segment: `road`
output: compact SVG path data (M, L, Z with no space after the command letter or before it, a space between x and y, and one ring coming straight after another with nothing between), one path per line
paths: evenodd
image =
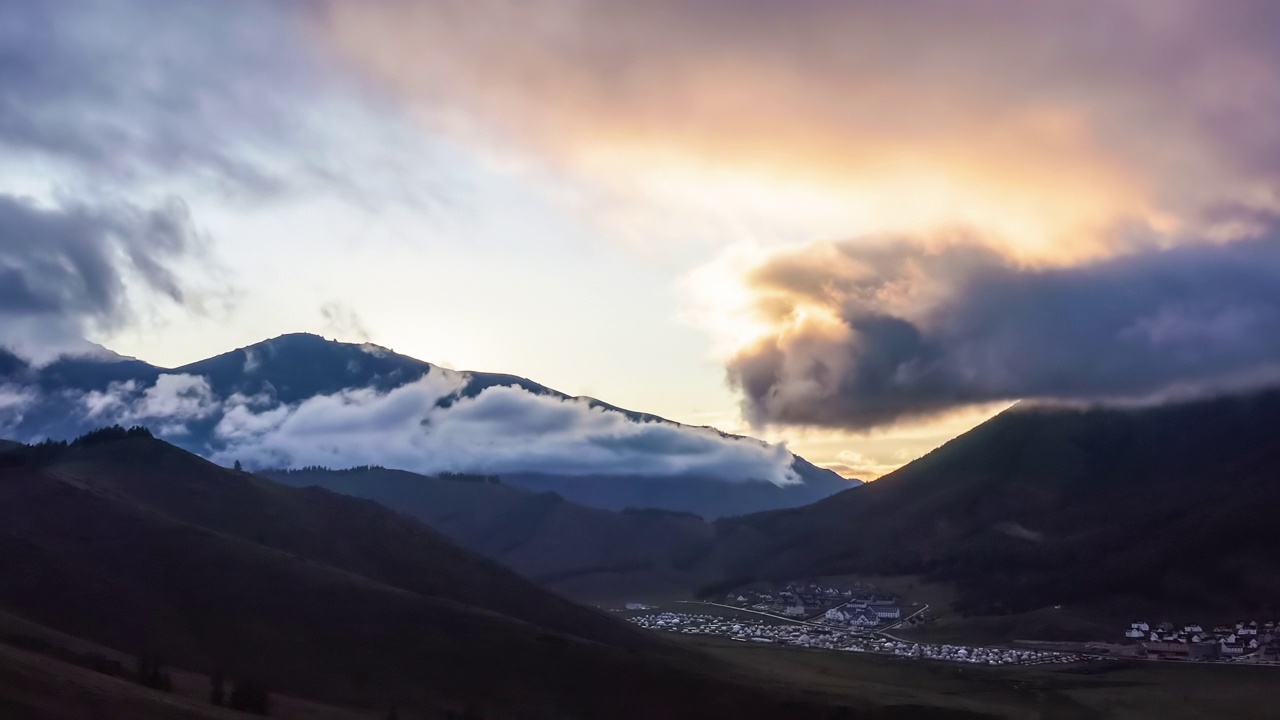
M890 634L886 631L900 627L904 623L928 610L930 606L926 604L910 615L904 617L880 630L875 631L875 634L891 639L898 642L913 642Z
M899 627L904 623L929 609L929 604L925 605L913 613L881 629L868 631L849 628L844 628L813 622L809 620L801 620L725 604L707 601L675 601L683 604L706 605L724 608L740 612L758 615L794 624L823 628L827 630L847 630L859 635L873 636L879 636L899 642L913 642L890 634L886 631Z
M706 601L675 601L682 604L705 605L719 607L729 609L738 612L753 614L762 616L777 620L781 620L788 623L795 624L826 628L831 630L831 626L825 625L807 620L802 620L750 609L718 603Z

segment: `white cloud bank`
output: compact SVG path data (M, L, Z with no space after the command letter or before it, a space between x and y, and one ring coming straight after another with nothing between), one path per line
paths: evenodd
M437 369L422 378L386 392L356 388L329 395L319 395L293 405L282 405L267 397L216 397L205 378L188 375L161 375L152 387L120 382L104 392L87 393L80 401L88 419L98 423L147 424L160 434L187 443L191 422L216 421L206 450L213 460L227 465L238 459L250 467L351 466L375 464L432 474L445 471L492 473L535 472L581 475L699 476L729 481L766 481L782 486L800 481L791 466L795 457L782 445L769 445L750 439L727 437L714 430L656 422L636 422L621 413L590 405L586 400L534 394L518 387L490 386L471 398L460 395L469 378L464 374Z

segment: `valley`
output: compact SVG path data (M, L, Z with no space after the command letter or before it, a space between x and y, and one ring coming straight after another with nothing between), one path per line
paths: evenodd
M1280 700L1280 0L0 0L0 720L1279 720Z
M146 716L156 697L129 684L129 658L153 654L172 666L175 693L193 703L213 673L265 679L278 697L279 716L356 717L384 706L436 716L469 712L500 717L530 703L555 704L542 717L591 718L620 694L651 698L630 703L627 716L668 718L676 696L686 717L870 717L965 712L994 717L1145 717L1143 703L1163 682L1184 682L1193 708L1220 683L1249 698L1279 645L1272 609L1276 567L1260 550L1268 541L1264 508L1274 507L1270 469L1278 465L1270 419L1280 419L1280 393L1266 392L1141 411L1014 408L883 479L797 507L719 518L663 507L595 507L502 473L421 473L381 466L228 469L154 437L147 428L104 428L65 442L0 446L5 582L0 583L0 610L61 638L51 644L11 632L4 670L35 690L9 698L36 717L66 683ZM1175 565L1193 544L1241 559L1239 566L1213 568L1213 594L1201 582L1150 583L1151 572ZM980 688L958 699L927 689L949 677L940 667L973 668ZM568 677L593 683L601 692L576 692L568 705L556 685ZM1114 511L1134 497L1148 500L1117 526ZM896 676L925 684L914 693L901 692ZM499 693L483 676L490 671L508 678ZM90 664L65 644L94 646ZM84 676L111 666L109 681ZM1196 481L1206 472L1220 479L1210 486Z

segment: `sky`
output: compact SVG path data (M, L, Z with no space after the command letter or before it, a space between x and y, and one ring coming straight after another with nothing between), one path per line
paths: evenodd
M7 343L36 358L83 348L85 339L162 366L176 366L291 331L377 344L450 368L515 373L574 395L774 441L849 477L876 478L1017 402L1148 404L1274 384L1280 369L1280 240L1275 229L1280 168L1280 6L1261 0L969 0L692 0L241 0L0 0L0 328Z

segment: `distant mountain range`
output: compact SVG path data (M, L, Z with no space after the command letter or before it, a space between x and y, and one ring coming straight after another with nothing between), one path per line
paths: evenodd
M225 465L240 459L249 467L388 465L431 474L442 470L500 474L508 484L558 494L585 505L618 510L629 507L654 507L715 517L803 505L859 483L814 466L781 448L707 428L684 425L589 398L574 398L518 376L488 373L456 373L376 346L341 343L306 334L284 336L170 370L105 353L89 357L65 357L39 368L0 349L0 435L28 442L48 437L66 439L107 424L146 425L162 438Z
M314 485L375 500L419 518L461 544L570 595L585 599L722 591L756 579L784 580L835 575L918 575L957 587L960 611L973 615L1015 615L1062 605L1080 606L1100 620L1113 612L1161 612L1227 619L1234 614L1280 616L1279 531L1273 521L1280 497L1280 391L1142 409L1013 408L887 477L807 506L705 522L696 517L664 512L611 512L583 507L556 495L500 484L428 477L378 469L297 472L274 476L287 484Z
M430 477L399 470L374 467L342 470L266 470L261 474L284 484L299 487L317 486L339 493L370 499L421 520L462 546L501 562L531 579L571 597L594 602L617 602L664 595L687 597L715 575L705 562L715 535L714 525L695 515L656 509L612 511L579 505L551 492L536 492L481 476Z

